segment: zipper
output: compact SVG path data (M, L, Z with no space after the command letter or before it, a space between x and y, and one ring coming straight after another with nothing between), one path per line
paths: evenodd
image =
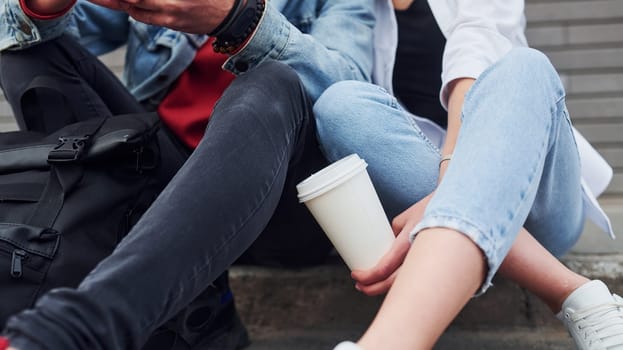
M11 266L11 277L17 279L22 277L23 271L23 262L28 256L27 252L21 249L16 249L12 251Z
M136 147L138 148L133 149L133 153L134 153L136 158L135 161L135 171L140 174L142 174L143 170L143 157L144 147L142 146Z

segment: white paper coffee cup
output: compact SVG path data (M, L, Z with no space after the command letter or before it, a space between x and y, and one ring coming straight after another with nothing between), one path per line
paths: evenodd
M376 192L366 170L367 164L356 153L337 161L309 177L297 185L299 201L305 204L322 228L342 258L350 269L368 269L374 267L380 259L390 248L394 239L393 233Z

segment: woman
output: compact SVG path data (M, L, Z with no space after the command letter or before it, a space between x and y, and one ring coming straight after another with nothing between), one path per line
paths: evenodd
M585 141L571 126L564 100L564 90L554 69L543 54L525 47L523 1L448 1L415 2L411 5L428 12L447 41L443 53L441 91L441 102L447 110L447 131L444 138L437 125L408 114L388 92L374 85L355 82L341 82L328 89L315 105L319 137L326 156L333 161L355 151L368 162L370 173L389 215L399 214L392 223L397 238L392 248L374 268L368 271L353 271L357 289L371 295L383 293L391 288L375 320L358 344L344 343L338 349L430 349L451 321L474 294L485 293L497 271L539 296L562 319L580 349L623 348L623 302L600 281L591 281L569 270L554 257L566 253L577 240L582 230L585 216L590 214L611 233L610 223L597 206L589 204L592 194L603 191L611 174L607 165L592 188L585 186L577 145L586 146ZM395 1L396 8L406 8L412 1ZM595 156L594 150L582 147L580 154ZM408 64L420 65L428 63L419 59Z

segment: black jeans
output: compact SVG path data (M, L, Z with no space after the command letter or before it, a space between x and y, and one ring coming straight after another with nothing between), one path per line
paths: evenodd
M52 349L138 349L153 330L190 302L237 259L275 265L303 266L323 262L331 246L304 206L297 202L295 184L327 164L317 146L310 102L295 72L284 64L268 62L237 78L226 91L216 106L203 139L158 198L113 253L92 271L77 289L58 289L42 297L35 308L11 318L6 328L15 343L25 349L44 347ZM102 113L126 113L143 109L108 70L78 45L65 37L27 50L3 53L0 57L0 81L22 127L49 130L71 121L57 118L79 119ZM22 96L25 88L41 77L58 81L66 93L62 101L45 91L35 96ZM47 118L31 117L32 104ZM45 102L52 100L55 110L49 110Z

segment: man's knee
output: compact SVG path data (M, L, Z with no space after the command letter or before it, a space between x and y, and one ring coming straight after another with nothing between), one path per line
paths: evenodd
M67 56L61 54L60 46L62 41L69 40L63 37L20 50L8 50L0 52L0 86L4 91L7 97L11 95L11 91L16 88L40 75L46 75L62 66L60 60Z
M268 79L274 79L278 80L287 85L296 85L300 84L300 79L298 75L294 69L288 65L282 62L274 60L269 60L258 65L254 70L255 74L257 74Z
M58 42L63 39L59 38L48 41L26 48L18 50L7 50L0 52L0 66L2 70L7 72L11 69L27 67L34 64L42 64L42 62L47 62L52 60L55 56L58 49Z
M248 72L237 77L228 89L219 103L230 104L243 104L247 106L253 106L257 112L263 111L264 112L278 113L282 111L294 109L295 110L311 110L311 105L309 99L298 75L291 67L283 63L275 61L266 61Z
M274 103L276 108L284 108L276 106L283 103L290 104L291 102L308 104L308 97L300 78L293 68L281 62L271 60L261 64L247 74L248 81L242 83L246 85L245 89L255 89L263 91L255 96L264 96L263 98L269 97L271 102ZM267 100L257 102L266 104Z

